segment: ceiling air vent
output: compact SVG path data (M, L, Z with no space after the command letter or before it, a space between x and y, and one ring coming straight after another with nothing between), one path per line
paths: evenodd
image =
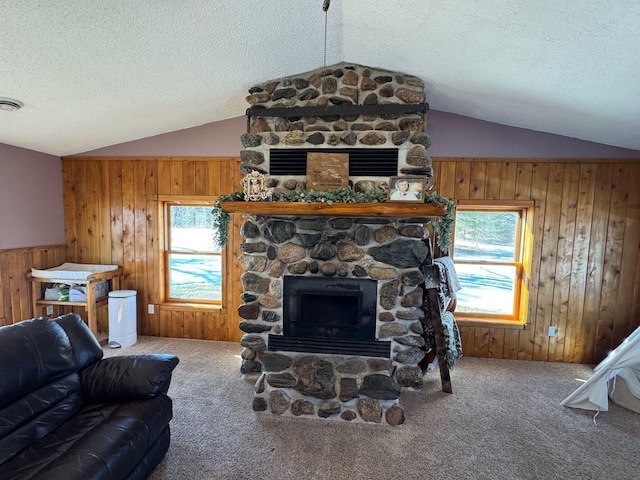
M311 152L332 153L349 153L349 176L373 176L388 177L397 175L398 163L398 149L374 149L370 148L362 149L355 148L337 149L306 149L297 148L293 149L270 149L270 175L291 175L302 176L306 175L306 169L307 153Z
M5 97L0 97L0 110L9 111L15 111L19 109L23 106L23 103L17 100Z

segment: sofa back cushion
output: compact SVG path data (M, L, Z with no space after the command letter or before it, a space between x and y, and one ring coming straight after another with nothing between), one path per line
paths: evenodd
M23 321L10 326L0 327L0 464L33 442L49 433L81 408L83 402L76 359L69 337L58 323L43 318Z
M80 316L76 313L70 313L51 319L62 327L69 338L72 346L77 367L81 370L103 358L103 350L95 337Z
M21 322L0 328L0 409L12 403L40 387L69 374L77 369L72 347L69 338L60 325L45 318L39 318Z

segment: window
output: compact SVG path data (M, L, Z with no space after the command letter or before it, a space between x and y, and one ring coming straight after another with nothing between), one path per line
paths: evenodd
M222 299L222 251L213 241L214 228L212 223L211 206L200 204L184 204L176 202L164 202L165 238L164 263L165 295L167 301L177 301L216 304L220 304Z
M460 317L496 320L523 320L520 306L523 281L523 246L531 242L524 242L524 229L528 208L504 205L490 206L458 205L457 209L455 227L453 257L461 288L457 295L457 307L456 312Z

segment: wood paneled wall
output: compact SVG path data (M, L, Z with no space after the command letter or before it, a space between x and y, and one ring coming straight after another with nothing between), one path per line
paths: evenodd
M497 358L584 363L597 363L640 324L640 197L637 183L640 179L640 161L540 160L504 159L434 158L433 165L437 192L452 199L534 200L536 207L533 221L534 249L529 281L528 325L523 329L460 323L464 354L472 356ZM557 336L549 337L547 333L550 325L557 326Z
M230 247L223 261L231 263L232 268L226 270L223 308L197 308L193 306L162 304L159 270L160 254L159 250L161 226L159 222L158 196L169 195L188 198L210 199L240 189L239 158L163 158L65 157L63 161L64 203L68 261L82 263L116 264L123 266L124 274L121 289L137 290L138 334L185 338L239 341L242 332L238 328L237 308L239 303L239 277L241 270L237 264L238 226L234 223L230 228ZM98 324L104 331L108 326L107 308L98 310ZM155 314L147 314L148 304L154 304Z
M640 197L636 183L640 177L640 161L434 158L435 191L453 199L473 199L534 200L536 205L532 225L535 241L529 282L528 325L524 329L463 323L460 329L466 356L587 363L598 362L640 324ZM70 157L63 159L64 198L67 247L66 260L64 247L47 247L0 252L0 322L9 323L31 316L28 286L23 275L32 266L47 268L66 261L121 264L125 272L122 288L138 290L138 334L236 341L242 336L237 327L241 269L238 264L239 221L232 226L230 256L224 309L208 310L161 305L158 271L159 235L157 195L214 196L239 189L240 175L237 158L86 158ZM99 321L105 326L107 309L99 309ZM546 336L549 324L557 327L556 337ZM156 305L156 315L146 314L147 303Z
M33 317L31 291L31 285L26 279L26 274L32 268L42 269L54 267L66 261L66 245L61 245L0 250L0 326L7 325ZM54 311L56 315L61 314L62 310L57 307ZM41 315L42 311L37 313Z

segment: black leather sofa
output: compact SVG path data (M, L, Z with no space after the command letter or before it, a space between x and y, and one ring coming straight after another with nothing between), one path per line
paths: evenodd
M167 395L172 373L178 362L177 356L163 354L118 356L103 359L103 351L93 335L77 314L69 314L54 319L40 318L28 320L0 328L0 480L50 480L145 479L162 459L169 447L170 437L169 423L172 417L172 401Z

